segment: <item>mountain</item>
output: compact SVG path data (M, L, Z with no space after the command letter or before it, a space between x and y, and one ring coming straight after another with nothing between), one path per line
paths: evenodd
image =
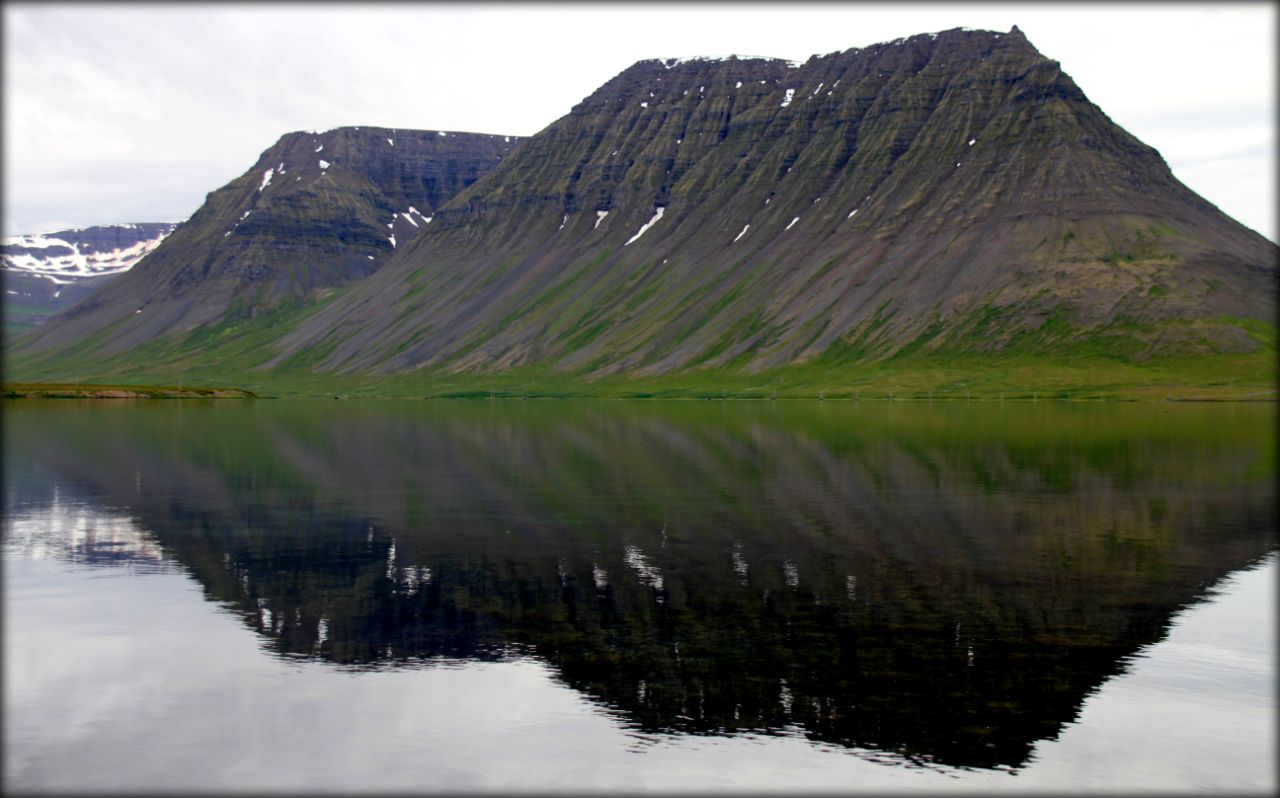
M182 324L142 305L176 283L199 284L199 294L253 311L285 296L318 301L252 336L257 376L290 369L372 379L407 373L496 373L518 368L585 376L750 373L815 363L837 374L871 361L931 354L1096 354L1120 359L1260 352L1274 347L1276 247L1180 184L1159 154L1113 123L1052 60L1040 54L1016 28L1006 34L956 29L812 58L802 64L764 58L648 60L628 68L430 213L434 221L392 249L377 226L407 208L403 200L369 214L364 238L346 237L331 218L306 233L331 245L330 259L355 265L376 252L382 268L340 269L341 279L312 264L233 283L195 262L216 255L244 202L221 214L202 239L181 239L191 256L182 264L153 258L105 294L46 326L20 352L54 350L111 325L107 354L220 318L184 309ZM175 361L189 362L222 327L167 341ZM222 191L252 198L264 170L282 158L270 151L249 174ZM346 283L349 288L322 298L314 288ZM191 223L223 204L216 193ZM366 136L359 143L362 156L382 145ZM271 229L274 218L254 215L248 221Z
M173 223L142 223L94 226L50 233L9 237L0 244L3 264L4 300L4 317L6 330L17 330L39 324L59 311L76 303L108 283L112 278L129 269L158 245L177 225Z
M243 175L208 195L204 204L136 270L72 309L31 339L36 350L55 347L111 329L99 339L103 353L116 353L160 337L229 319L249 318L271 307L307 300L373 273L395 250L428 226L435 209L490 170L515 146L516 137L464 133L355 127L285 134Z

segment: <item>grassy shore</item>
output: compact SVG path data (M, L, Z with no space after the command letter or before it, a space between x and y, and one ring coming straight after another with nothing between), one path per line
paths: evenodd
M233 388L175 387L170 386L76 383L4 383L3 388L3 398L140 398L163 399L198 398L253 398L257 395L251 391Z
M388 375L326 374L300 370L261 371L202 365L151 372L113 373L77 381L6 383L5 396L132 397L174 398L219 396L459 399L517 398L666 399L769 399L969 401L1036 400L1101 401L1275 401L1279 398L1276 361L1270 352L1188 359L1152 360L1141 364L1100 357L1056 358L1032 356L921 358L870 364L814 363L755 373L724 369L693 370L650 376L593 376L540 369L515 369L493 373L422 371ZM198 385L236 385L240 388L173 388L180 381Z

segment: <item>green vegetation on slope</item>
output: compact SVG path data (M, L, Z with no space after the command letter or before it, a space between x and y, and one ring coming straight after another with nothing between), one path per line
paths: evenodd
M986 399L1154 400L1175 399L1276 400L1275 328L1253 323L1254 333L1270 342L1255 353L1212 353L1199 356L1153 357L1141 361L1120 356L1091 340L1056 351L973 352L915 351L884 360L870 360L847 348L803 364L750 373L738 368L687 369L656 375L596 376L541 367L521 367L492 372L425 369L400 374L322 373L312 371L317 357L297 358L270 370L258 368L274 354L268 343L301 317L297 309L278 311L263 323L228 324L219 330L196 331L185 340L156 342L131 358L63 360L52 366L30 361L8 365L10 380L71 382L86 385L125 383L143 386L193 385L242 388L263 396L313 396L595 398L784 399L788 398L981 400Z

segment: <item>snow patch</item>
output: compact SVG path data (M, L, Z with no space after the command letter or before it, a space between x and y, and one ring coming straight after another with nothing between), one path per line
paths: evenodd
M386 140L390 146L394 146L394 142L392 138L387 138Z
M275 171L273 168L269 168L264 173L262 182L258 188L258 192L262 192L270 183Z
M750 226L749 222L733 240L734 241L730 243L735 243L744 236Z
M976 142L976 138L971 138L967 143L969 147L973 146Z
M604 218L608 215L609 211L603 211L597 210L597 220L593 228L596 229Z
M648 102L641 102L640 105L643 108L647 108L648 106Z
M324 148L324 147L323 143L316 148L314 152L317 153L321 152Z
M859 211L856 207L855 209L845 218L850 219Z
M568 215L569 214L565 214L562 219L562 222L558 229L558 231L563 229L567 223Z
M75 279L57 280L50 275L56 274L68 278L97 276L125 271L157 247L170 232L166 231L151 239L143 240L117 249L101 251L81 251L82 245L53 236L40 234L8 237L3 240L3 269L44 277L58 284L71 284ZM36 255L26 252L13 252L12 249L45 250L42 254ZM109 225L111 227L134 228L134 225Z
M413 219L408 212L400 214L404 218L412 225L416 228L420 226Z
M396 239L394 235L392 235L387 238L394 249L396 246Z
M784 101L780 105L780 107L787 107L791 103L795 93L795 89L786 89Z
M437 135L443 137L447 137L449 133L442 131L437 131Z
M321 159L319 162L319 167L323 170L327 169L331 165L328 161Z
M640 230L623 245L626 246L638 239L642 235L659 220L661 219L665 210L664 206L655 206L655 215L639 229Z
M797 216L788 224L786 228L784 228L784 232L790 229L795 224L799 221L800 217Z

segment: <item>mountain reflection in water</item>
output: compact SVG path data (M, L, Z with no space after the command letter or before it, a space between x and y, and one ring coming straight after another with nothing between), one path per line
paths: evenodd
M6 409L7 542L92 563L150 560L156 550L197 577L209 597L243 618L278 653L363 669L533 656L549 664L567 685L621 713L636 730L650 734L802 733L815 742L888 751L912 761L984 768L1023 766L1038 740L1055 738L1093 692L1138 649L1162 638L1175 612L1202 597L1213 582L1267 554L1277 546L1274 423L1270 408L1193 406L391 402L262 401L247 403L11 403ZM52 507L56 490L103 508L122 530L105 546L66 536L74 524L22 526L22 509Z

